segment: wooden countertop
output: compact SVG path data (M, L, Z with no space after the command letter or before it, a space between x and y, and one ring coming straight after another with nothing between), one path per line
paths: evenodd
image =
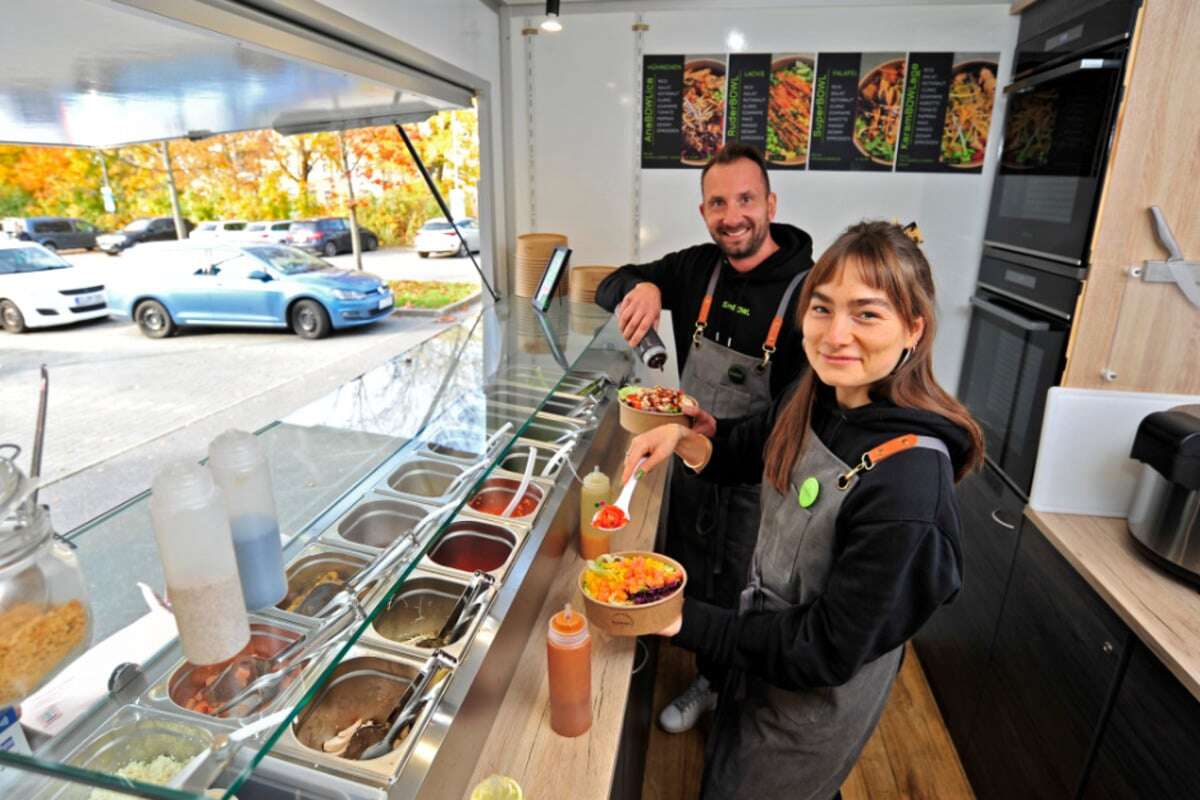
M635 638L610 636L592 629L592 727L586 734L573 738L560 737L550 729L545 628L551 615L569 601L577 608L584 606L576 585L585 561L577 553L577 536L559 565L513 677L468 785L472 787L493 773L515 778L529 800L560 798L607 800L612 784L635 655ZM665 488L666 469L658 469L641 479L630 507L631 525L614 538L613 550L652 549Z
M1127 531L1125 519L1037 512L1027 508L1025 513L1097 592L1196 698L1200 701L1200 591L1153 563L1139 550Z

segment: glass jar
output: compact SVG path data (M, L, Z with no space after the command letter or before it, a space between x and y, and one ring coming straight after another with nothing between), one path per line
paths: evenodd
M8 458L0 456L0 708L17 703L38 689L89 647L91 634L91 620L84 579L78 560L69 546L54 537L48 509L32 501L32 485Z

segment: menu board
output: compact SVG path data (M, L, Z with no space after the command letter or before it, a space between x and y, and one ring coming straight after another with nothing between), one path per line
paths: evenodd
M996 86L998 53L921 52L720 54L716 55L645 55L643 65L642 168L702 167L724 142L743 142L761 148L771 169L979 173L983 165Z
M909 54L903 121L896 167L897 171L920 172L981 172L988 142L988 135L995 95L998 53L965 53L933 52Z
M723 144L725 125L726 60L724 55L699 55L695 56L645 56L643 64L643 101L642 168L703 167Z

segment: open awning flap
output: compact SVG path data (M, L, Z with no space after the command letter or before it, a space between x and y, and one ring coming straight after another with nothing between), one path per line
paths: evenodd
M2 20L4 46L0 48L0 142L101 147L186 137L198 138L219 133L274 128L285 134L416 121L442 110L468 106L472 95L465 89L304 31L255 11L224 0L7 0Z

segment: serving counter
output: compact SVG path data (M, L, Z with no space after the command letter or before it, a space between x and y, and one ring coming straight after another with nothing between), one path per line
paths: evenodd
M634 640L593 635L593 731L572 741L553 736L542 718L546 709L544 628L548 614L572 596L581 565L574 542L579 520L579 474L595 466L616 474L628 437L618 429L614 387L639 378L637 365L607 315L559 300L543 315L518 298L489 307L257 433L269 456L290 587L280 606L251 613L251 652L266 659L298 637L330 635L332 644L312 650L312 658L245 684L228 710L216 714L209 688L220 667L194 667L183 660L170 611L160 599L163 585L145 492L63 537L82 563L91 611L91 648L22 704L22 721L34 755L0 752L0 797L101 798L95 787L150 798L300 796L297 792L340 798L463 797L475 781L494 771L518 778L530 796L565 796L554 771L576 762L580 786L603 786L594 796L608 796L636 649ZM651 547L664 476L651 475L635 496L634 520L613 547ZM199 767L179 790L164 788L146 767L161 756L175 769L190 760ZM217 747L225 735L263 718L267 728L238 747ZM373 580L353 581L386 556L396 559Z

